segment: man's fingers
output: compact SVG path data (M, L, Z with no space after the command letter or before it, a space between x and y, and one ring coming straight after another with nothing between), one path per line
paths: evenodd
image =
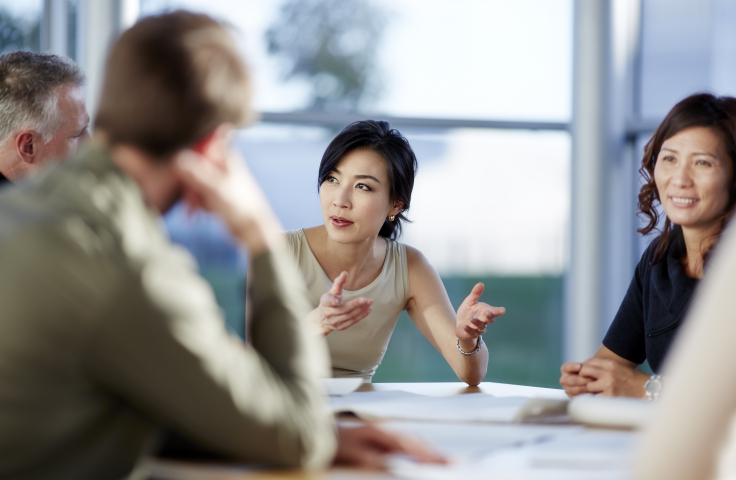
M348 274L346 271L342 271L335 279L332 286L328 292L329 293L335 295L342 295L343 287L348 278Z
M370 468L381 468L385 466L387 453L404 453L412 456L421 462L446 463L445 459L432 451L421 443L415 440L382 430L371 425L361 427L347 428L338 428L339 436L337 454L335 458L335 463L345 463Z
M366 427L363 439L364 443L373 447L376 451L380 451L386 453L403 453L412 456L417 460L424 463L446 463L446 459L433 451L421 442L406 436L389 432L379 428L370 425Z
M447 463L447 459L431 449L423 443L412 438L403 436L399 438L400 447L402 452L411 456L421 463L430 463L443 464Z
M205 157L191 150L184 150L177 154L175 162L177 172L185 184L198 190L204 187L211 187L216 183L217 173L217 168Z

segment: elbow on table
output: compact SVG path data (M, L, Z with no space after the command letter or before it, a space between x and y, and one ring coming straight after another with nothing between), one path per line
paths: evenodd
M334 424L329 414L320 415L319 413L314 412L306 417L280 432L282 446L291 444L292 448L283 448L282 461L284 467L296 467L308 469L318 469L326 467L333 461L337 445L337 438ZM323 407L320 403L319 407L320 411Z
M483 380L486 374L486 370L484 368L482 371L464 372L458 374L458 379L470 386L478 386Z
M337 437L334 429L331 425L329 428L323 429L323 434L315 434L314 430L308 433L308 437L299 460L299 466L308 469L321 469L330 465L334 459L337 446Z
M249 433L250 441L244 442L241 447L231 453L233 459L237 460L280 468L322 469L330 465L334 457L336 448L336 436L333 426L327 422L320 424L310 422L301 425L293 424L272 425L268 429Z

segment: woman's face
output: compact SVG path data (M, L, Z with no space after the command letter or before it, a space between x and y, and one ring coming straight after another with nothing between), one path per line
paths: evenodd
M732 177L732 166L720 136L708 127L693 127L681 131L664 142L658 156L655 166L654 177L660 200L666 214L670 221L687 229L710 230L718 225L720 216L728 205L729 189Z
M377 235L387 216L396 215L401 209L400 202L395 205L390 198L390 188L386 162L381 155L371 150L361 149L348 152L340 161L322 184L319 193L324 223L330 238L340 243L351 243L363 241Z

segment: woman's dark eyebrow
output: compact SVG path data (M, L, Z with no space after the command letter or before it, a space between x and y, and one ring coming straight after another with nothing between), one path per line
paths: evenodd
M380 184L381 182L376 178L372 176L368 175L356 175L356 178L359 179L370 179Z
M694 155L703 155L713 157L714 159L718 159L719 158L715 155L711 153L703 151L693 152ZM663 146L661 150L666 150L674 153L678 153L678 151L674 149L664 147Z
M369 179L373 180L378 183L381 184L381 182L376 178L370 175L366 175L365 174L361 175L355 175L355 178L360 179ZM333 168L331 172L333 172L337 174L340 174L340 172L337 168Z

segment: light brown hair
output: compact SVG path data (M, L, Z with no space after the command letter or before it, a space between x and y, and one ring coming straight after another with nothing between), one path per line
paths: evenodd
M251 86L248 71L229 32L219 23L208 16L184 11L175 12L143 18L123 34L115 44L108 60L99 108L94 125L105 132L111 144L128 144L137 147L154 157L165 161L178 150L192 146L212 132L219 125L227 122L243 127L252 115L250 109Z

